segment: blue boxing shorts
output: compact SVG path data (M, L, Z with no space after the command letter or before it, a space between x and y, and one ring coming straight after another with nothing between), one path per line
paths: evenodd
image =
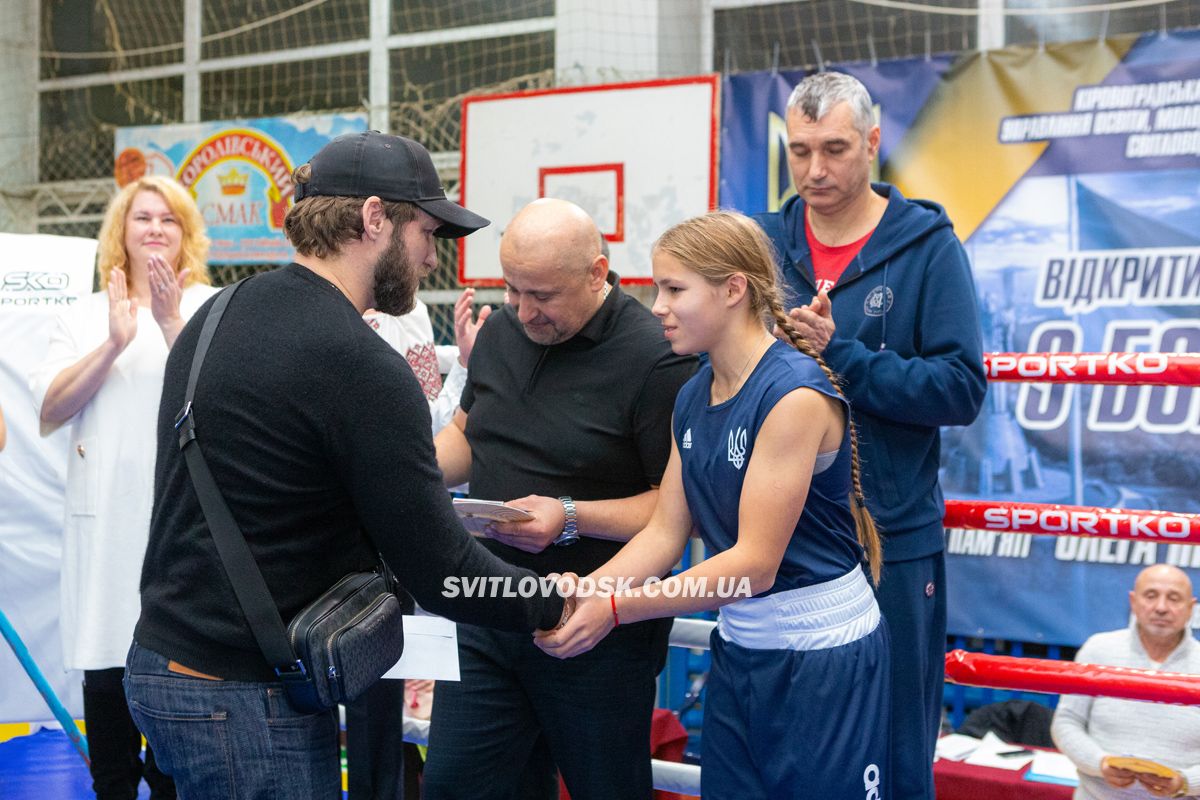
M777 800L781 798L824 800L886 800L891 797L889 752L890 710L890 652L887 628L861 569L822 584L741 601L721 609L721 620L711 639L712 664L704 709L701 784L704 800Z

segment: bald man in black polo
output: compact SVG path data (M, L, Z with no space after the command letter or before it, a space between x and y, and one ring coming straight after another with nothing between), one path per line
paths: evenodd
M525 207L508 225L499 251L509 302L481 328L469 366L469 377L456 420L437 437L438 460L449 486L469 479L473 498L508 501L535 514L534 521L493 527L486 545L505 560L543 574L568 571L584 575L606 562L649 519L669 454L670 421L676 390L695 372L694 358L674 356L651 312L621 290L600 249L599 231L585 212L565 200L541 199ZM664 661L670 619L620 627L590 653L564 662L543 654L527 635L498 635L477 626L459 626L462 682L437 685L424 787L430 800L527 797L529 782L515 767L527 764L548 796L556 796L554 769L557 765L573 798L651 797L649 734L657 674Z

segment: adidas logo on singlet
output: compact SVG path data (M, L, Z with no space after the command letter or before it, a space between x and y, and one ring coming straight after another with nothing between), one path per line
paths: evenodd
M690 428L685 431L683 436L681 445L682 449L691 449L692 445L692 433Z

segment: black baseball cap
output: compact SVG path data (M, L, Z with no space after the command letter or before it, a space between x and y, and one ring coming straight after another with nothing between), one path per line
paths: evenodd
M447 199L429 152L416 141L400 136L368 131L337 136L310 159L311 176L308 182L295 184L294 201L314 196L368 197L374 195L386 200L411 202L444 223L434 234L440 237L458 239L490 224L488 220Z

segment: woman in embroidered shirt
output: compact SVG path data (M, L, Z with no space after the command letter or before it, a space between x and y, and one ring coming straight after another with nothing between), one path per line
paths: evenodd
M769 244L758 226L739 213L715 212L675 225L655 243L652 254L657 298L653 308L675 353L709 353L709 361L680 391L674 408L672 452L651 522L592 577L601 591L579 596L577 609L563 629L538 639L545 652L564 658L586 651L618 624L720 608L719 623L712 637L712 667L704 710L702 788L705 799L811 797L832 800L889 797L889 661L886 631L867 574L877 583L882 560L879 536L862 499L853 426L835 378L815 350L797 334L781 305ZM712 556L678 576L658 581L681 557L694 525Z
M98 799L135 797L143 772L155 800L176 796L172 780L158 771L148 750L144 766L140 758L141 737L130 717L121 684L125 659L140 610L138 586L152 507L158 409L168 351L191 314L213 293L205 263L209 244L202 218L189 192L173 179L147 175L125 186L110 202L100 232L97 259L101 290L58 317L45 361L31 379L44 434L64 424L71 424L61 582L61 623L65 667L84 670L84 716L89 737L93 786Z

